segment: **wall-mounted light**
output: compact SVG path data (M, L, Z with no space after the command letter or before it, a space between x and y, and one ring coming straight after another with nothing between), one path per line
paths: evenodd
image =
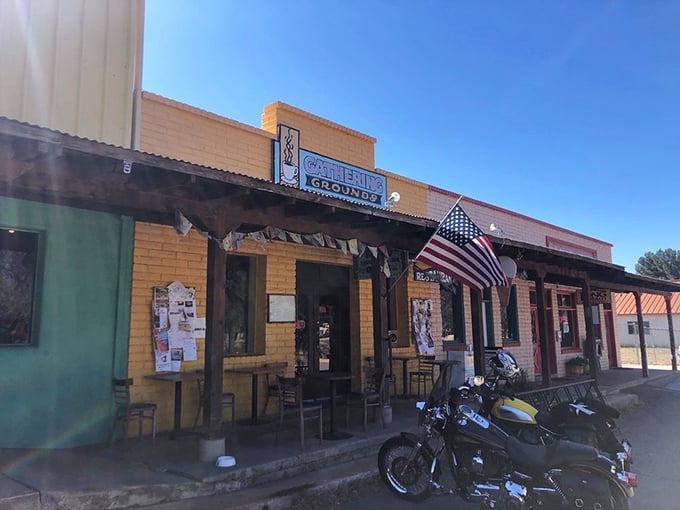
M497 235L501 237L505 237L506 235L502 228L498 227L495 223L491 223L489 227L489 230Z
M385 204L385 207L389 209L389 208L393 207L394 203L398 202L400 199L400 195L398 192L394 191L394 193L393 191Z

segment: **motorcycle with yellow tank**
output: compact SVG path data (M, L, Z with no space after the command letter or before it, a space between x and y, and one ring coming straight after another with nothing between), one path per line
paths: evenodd
M507 351L499 350L489 361L490 372L487 377L475 377L471 384L478 386L475 392L480 405L478 412L491 420L509 433L528 443L535 444L548 444L556 438L567 439L595 447L608 455L634 480L635 476L629 471L632 461L630 443L626 440L619 440L614 433L616 426L614 419L619 416L619 412L601 402L591 399L559 403L547 411L538 410L529 403L516 397L512 387L512 382L520 371L514 356Z

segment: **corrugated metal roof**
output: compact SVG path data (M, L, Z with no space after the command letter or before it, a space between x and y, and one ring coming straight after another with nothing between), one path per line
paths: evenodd
M643 315L666 314L666 306L664 296L655 294L640 294L641 306ZM614 293L617 315L637 315L635 299L633 293ZM680 314L680 293L671 293L671 310L673 314Z

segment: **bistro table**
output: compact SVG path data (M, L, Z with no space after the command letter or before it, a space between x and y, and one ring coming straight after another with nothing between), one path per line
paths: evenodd
M174 383L174 427L169 439L174 439L181 434L182 394L182 383L205 378L203 374L195 372L173 372L171 373L160 373L143 376L147 379Z
M392 361L401 361L402 365L402 376L403 392L401 396L403 398L408 398L407 384L408 374L408 362L412 360L417 360L419 357L412 355L392 355Z
M324 432L323 439L335 440L347 439L353 437L350 433L336 430L336 421L335 421L337 401L337 381L349 381L354 377L351 373L345 372L324 372L326 373L310 374L305 377L308 379L317 379L321 381L328 381L330 390L330 427L328 432Z
M224 373L228 374L247 375L251 375L251 417L247 423L254 425L266 423L270 421L258 416L258 395L259 375L273 374L281 372L281 366L251 366L249 367L238 367L226 369L225 368Z

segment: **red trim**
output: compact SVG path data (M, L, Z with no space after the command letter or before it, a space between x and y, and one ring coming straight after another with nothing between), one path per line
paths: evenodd
M546 247L551 248L558 249L558 250L562 247L572 248L578 251L583 253L576 253L576 255L587 256L582 254L584 253L590 253L593 259L598 260L597 251L591 248L587 247L571 242L560 239L550 236L546 236Z
M575 235L582 238L601 243L610 247L614 247L612 243L591 237L556 225L509 210L484 202L467 197L465 197L465 201L479 205L483 207L505 213L515 217L529 220L533 222L548 226L564 232ZM456 193L428 184L427 190L458 198L461 193Z

